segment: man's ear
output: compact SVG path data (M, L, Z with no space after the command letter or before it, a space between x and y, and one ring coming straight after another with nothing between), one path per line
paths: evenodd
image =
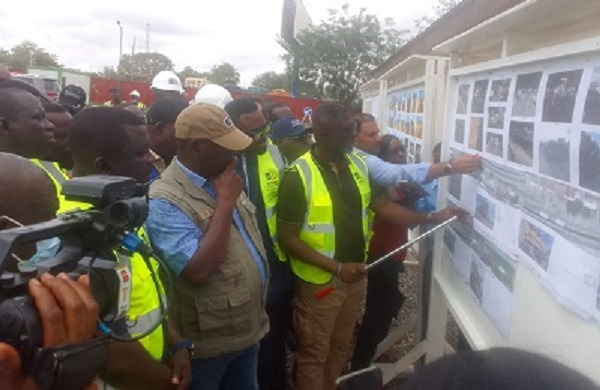
M94 169L98 174L109 175L110 175L110 165L104 157L98 157L94 160L93 165Z

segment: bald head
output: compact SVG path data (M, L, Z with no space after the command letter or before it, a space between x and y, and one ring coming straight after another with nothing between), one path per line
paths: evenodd
M55 217L58 207L58 200L54 184L49 177L43 170L26 159L13 154L0 153L0 200L0 216L7 216L25 225L43 222ZM6 227L1 225L5 221L0 221L0 230Z

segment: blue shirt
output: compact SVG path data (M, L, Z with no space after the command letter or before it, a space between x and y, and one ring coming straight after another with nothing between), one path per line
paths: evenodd
M410 180L418 184L427 183L426 179L431 165L430 163L412 164L408 164L402 165L385 162L376 156L355 148L354 151L365 159L371 179L378 185L383 187L394 186L399 182L403 180Z
M156 252L176 274L180 274L196 251L203 233L192 220L175 205L169 201L160 199L150 199L150 210L146 225L147 232L153 247ZM250 237L236 208L234 210L233 220L248 247L259 270L263 284L266 282L266 274L265 263ZM204 189L211 197L216 198L216 192L213 186L204 178L188 169L175 158L174 160L188 177L195 185Z

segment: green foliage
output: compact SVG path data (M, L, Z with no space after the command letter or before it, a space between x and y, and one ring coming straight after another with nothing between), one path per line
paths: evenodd
M356 105L359 99L359 87L369 79L370 72L384 61L404 43L407 32L395 29L389 19L382 23L375 16L367 13L363 8L356 14L349 14L349 5L344 5L342 11L330 10L329 18L320 24L302 32L299 37L301 44L294 47L281 43L288 52L285 58L289 73L293 72L294 66L298 66L301 92L303 82L314 85L317 97L331 98L348 105Z
M118 69L118 74L125 77L135 79L147 81L151 81L154 76L160 71L173 69L173 64L171 60L161 53L154 52L152 53L137 53L133 55L124 54L120 62Z
M226 62L222 63L223 64L213 66L207 76L209 80L213 83L221 85L235 85L239 84L240 80L240 75L234 66Z
M59 65L56 55L48 53L47 51L31 41L23 41L23 42L11 48L10 51L4 49L0 49L0 62L5 64L12 69L26 69L30 67L58 67Z
M254 78L252 82L252 86L261 88L267 91L270 91L274 89L279 89L290 90L291 84L291 79L289 75L285 73L278 73L273 71L269 71L258 75Z
M415 25L416 33L418 34L422 32L430 26L434 22L440 18L461 2L463 0L438 0L438 4L434 8L433 15L426 15L422 17L415 20Z
M183 81L187 78L209 78L209 75L205 72L201 72L196 70L189 66L186 66L182 71L177 73L178 77Z

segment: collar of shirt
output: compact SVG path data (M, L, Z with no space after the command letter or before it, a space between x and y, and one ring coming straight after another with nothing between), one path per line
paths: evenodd
M192 171L188 168L175 157L174 160L179 166L190 180L197 186L199 187L203 187L207 184L207 180L203 177L199 175Z
M343 160L337 163L329 162L325 162L319 159L319 158L314 152L314 144L311 150L311 155L312 155L315 162L320 168L326 168L332 171L336 172L340 170L341 169L343 169L349 165L349 159L347 155L345 155Z

